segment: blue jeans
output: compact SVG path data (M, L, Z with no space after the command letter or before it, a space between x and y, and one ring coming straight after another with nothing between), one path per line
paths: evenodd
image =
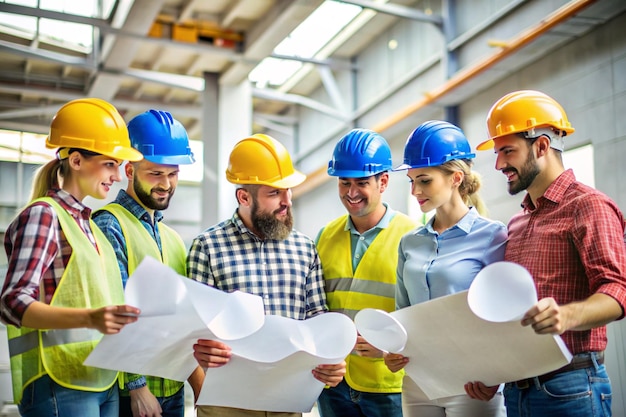
M119 399L118 388L116 384L104 392L90 392L62 387L51 379L48 375L44 375L25 387L22 399L18 407L21 416L26 417L118 417Z
M402 417L402 402L400 393L368 393L354 390L343 380L340 384L333 388L324 389L318 400L318 410L321 417Z
M565 372L560 374L542 384L534 377L534 384L524 389L517 388L513 383L506 384L504 391L506 409L508 417L604 417L611 416L611 398L612 394L610 381L604 365L599 364L594 360L595 365L589 368Z
M161 417L184 417L185 408L184 391L184 386L178 392L168 397L156 397L162 409ZM119 417L133 417L131 409L130 397L120 395L120 406Z

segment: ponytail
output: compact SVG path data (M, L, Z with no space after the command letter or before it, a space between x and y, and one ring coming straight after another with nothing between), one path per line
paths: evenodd
M475 207L479 214L484 217L488 217L488 211L485 204L478 191L481 185L481 179L480 175L470 170L469 175L466 175L462 185L466 191L466 194L462 196L466 204L471 207Z
M68 177L70 174L69 163L67 158L60 160L55 158L39 168L36 172L33 181L29 202L37 198L44 197L47 193L47 191L53 188L61 188L63 179Z
M484 202L478 193L481 186L481 178L479 174L471 170L472 162L470 159L459 159L449 161L437 167L445 173L450 175L451 174L459 171L463 172L464 176L463 180L459 186L459 192L463 200L467 206L476 208L479 214L484 217L488 216L488 211Z

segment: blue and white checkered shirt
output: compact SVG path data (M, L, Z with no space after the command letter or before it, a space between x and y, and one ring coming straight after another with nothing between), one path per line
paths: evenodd
M308 237L294 229L285 240L261 239L249 230L243 223L237 212L231 218L206 230L193 240L187 260L187 269L189 278L227 292L240 291L260 296L263 300L266 315L276 315L299 320L303 320L327 311L321 263L314 242Z

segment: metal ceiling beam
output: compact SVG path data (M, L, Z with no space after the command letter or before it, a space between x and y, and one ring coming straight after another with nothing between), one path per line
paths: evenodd
M266 120L268 120L274 123L285 125L290 125L292 126L298 124L298 118L294 116L283 115L279 114L274 114L257 112L254 117L260 117Z
M138 101L127 99L115 99L110 101L114 106L120 110L129 110L141 112L148 108L158 108L169 111L174 114L183 114L187 117L201 118L201 105L197 104L185 105L186 104L166 103L158 101ZM0 92L39 95L64 102L80 98L84 98L84 94L63 91L44 89L40 87L24 86L17 86L13 84L4 83L0 83ZM54 114L60 106L60 104L56 106L45 106L0 112L0 120L36 116L45 116Z
M343 99L342 94L338 85L332 72L328 67L324 67L317 68L321 78L324 87L332 102L336 108L343 112L347 111L348 109Z
M323 59L307 58L295 56L272 53L268 56L270 57L280 59L296 61L304 63L310 63L322 67L328 67L333 69L346 70L358 70L358 65L352 62L348 59L335 59L337 58L329 59Z
M0 51L7 51L13 54L16 54L25 58L37 59L70 65L88 70L95 70L96 68L91 60L70 55L38 49L31 49L30 47L2 40L0 40Z
M191 87L187 84L181 83L177 83L174 81L176 77L172 76L167 81L149 76L152 71L146 70L120 70L101 68L95 68L91 60L49 51L37 50L33 50L28 47L0 40L0 51L5 50L18 54L27 58L34 58L69 65L96 72L96 74L104 74L116 76L133 78L141 81L148 82L175 88L198 92L198 88ZM197 79L201 81L200 77L185 76L186 78ZM156 71L154 72L158 74L163 74Z
M436 16L422 12L418 10L411 8L395 4L378 3L370 0L336 0L343 3L356 5L368 9L374 10L374 11L395 16L423 22L431 23L440 26L443 24L443 20L441 16Z
M45 105L47 106L42 106L13 110L4 111L0 111L0 119L17 119L30 117L50 114L54 114L59 108L59 105Z
M62 64L69 65L96 72L98 74L104 74L122 77L128 77L147 82L198 92L197 88L190 87L186 84L174 82L175 77L183 77L174 73L168 80L161 80L156 77L151 77L150 73L154 72L156 74L163 75L163 73L157 71L141 70L119 70L94 67L90 60L64 54L55 53L50 51L32 50L28 47L0 40L0 51L6 50L12 53L16 53L27 58L35 58ZM197 77L186 76L184 77L195 79L201 81L201 78Z
M199 53L208 53L217 55L234 62L239 62L253 66L261 62L257 59L246 58L244 54L233 49L229 49L206 44L175 41L171 39L151 37L143 34L134 33L112 27L106 20L102 19L79 16L65 13L5 3L0 3L0 12L37 17L73 23L84 24L99 28L105 34L125 38L140 40L144 42L166 46L174 46L177 48L188 50ZM329 59L319 60L287 55L271 54L270 56L275 58L313 64L323 66L328 66L335 69L355 69L353 64L347 60L339 59ZM36 55L31 56L35 59ZM40 49L34 49L36 52Z
M287 94L278 92L274 90L252 88L253 97L301 105L322 113L339 120L344 121L351 120L351 117L340 110L306 97L294 94Z
M48 99L63 101L70 101L79 98L83 98L85 94L55 89L47 89L40 86L18 85L14 83L8 83L0 82L0 92L15 94L19 95L24 94L28 94L34 96L42 96Z
M253 121L257 124L265 128L273 130L289 136L294 136L294 126L288 126L273 122L265 118L257 116L253 116Z
M49 134L49 123L45 124L24 123L11 121L2 121L0 128L3 129L15 131L35 133L38 134Z

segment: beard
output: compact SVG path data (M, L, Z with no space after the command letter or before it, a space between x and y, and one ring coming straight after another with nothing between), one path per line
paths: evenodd
M165 199L160 199L158 200L152 197L152 192L166 192L168 191L160 188L154 188L147 192L142 189L139 182L135 176L133 183L133 188L135 193L137 197L144 206L152 210L164 210L168 208L171 198L174 193L174 189L170 189L168 195Z
M514 195L528 188L532 183L539 173L540 171L533 153L531 149L525 162L519 171L517 169L513 168L504 169L503 172L512 171L516 171L518 179L516 181L508 183L508 191L510 195Z
M285 220L281 221L276 216L276 212L272 213L263 212L259 209L256 198L253 197L253 203L251 209L251 219L253 227L267 239L278 240L285 240L290 234L293 227L293 216L290 208L287 209L287 214Z

